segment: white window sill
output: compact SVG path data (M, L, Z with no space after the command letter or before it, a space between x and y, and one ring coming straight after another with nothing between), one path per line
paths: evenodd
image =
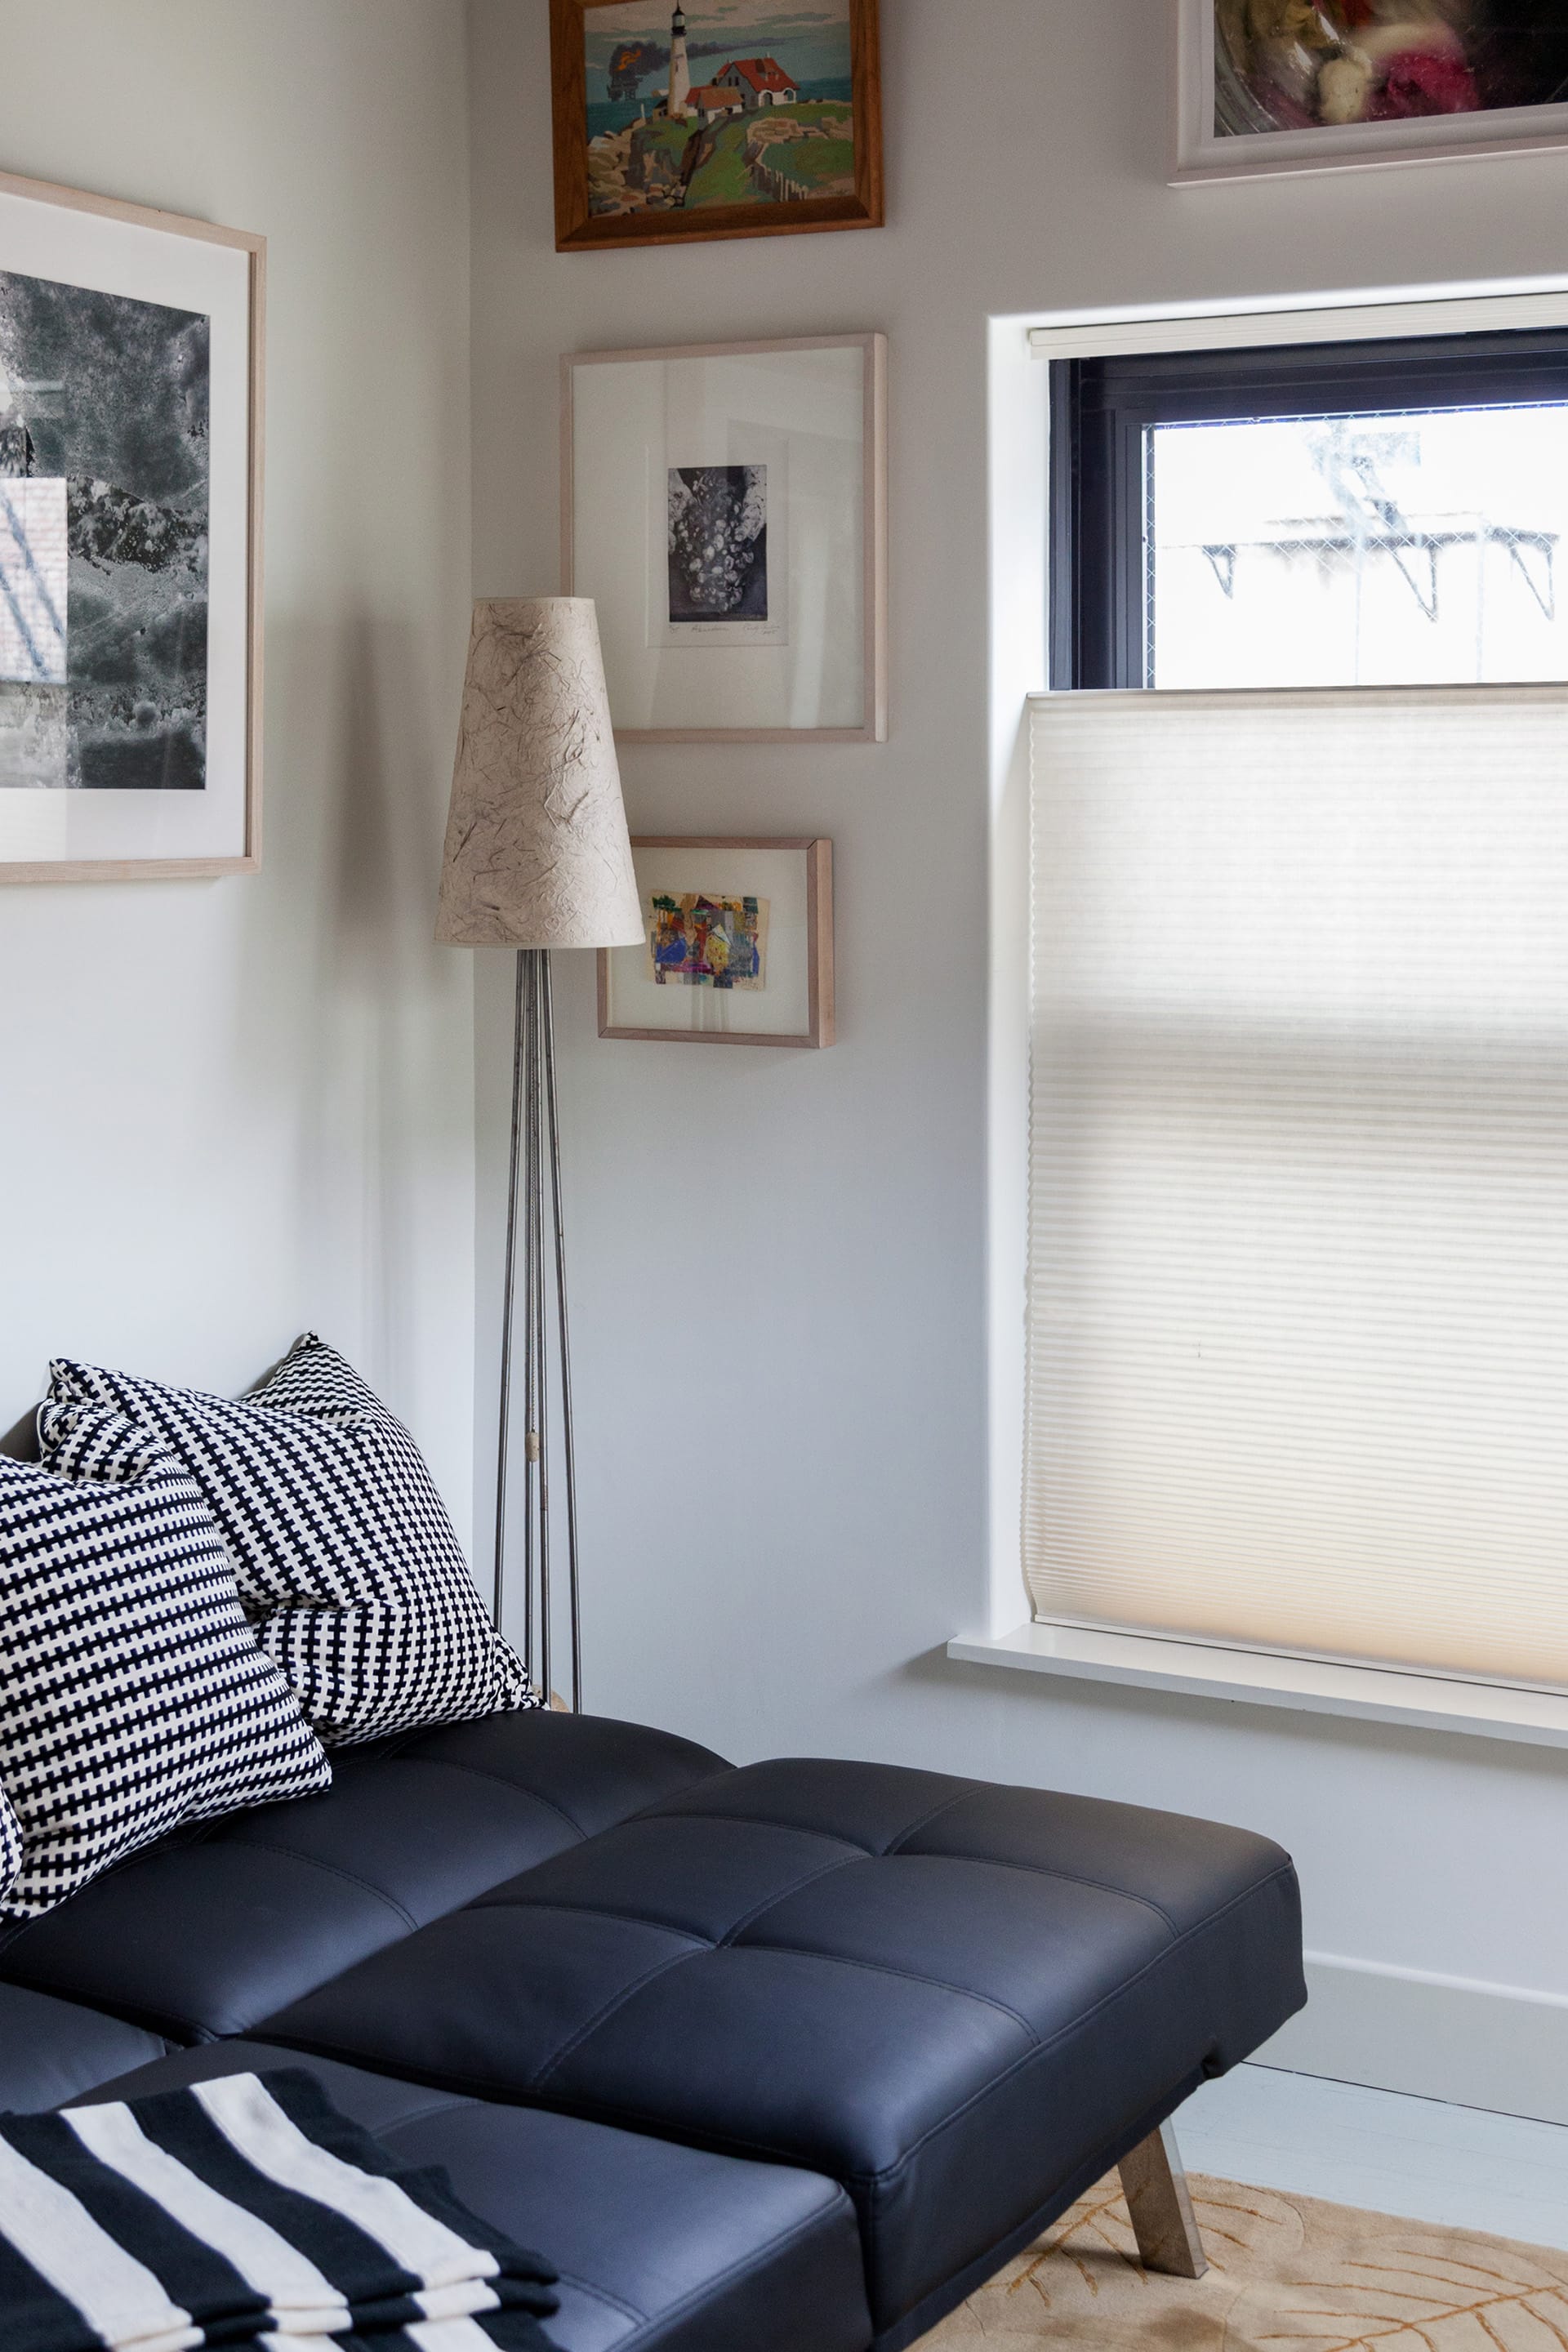
M1568 1748L1568 1696L1366 1666L1342 1664L1052 1623L1030 1622L1002 1637L955 1638L947 1644L948 1656L966 1663L1036 1674L1557 1748Z

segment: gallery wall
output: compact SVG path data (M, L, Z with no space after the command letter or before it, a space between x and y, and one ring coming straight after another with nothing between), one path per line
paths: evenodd
M732 1756L836 1751L1141 1800L1247 1822L1282 1838L1301 1864L1314 1963L1312 2021L1279 2054L1304 2067L1568 2120L1568 1895L1557 1866L1568 1760L1545 1752L1078 1686L949 1664L942 1645L990 1616L986 1407L988 763L987 319L998 315L1526 277L1562 270L1568 155L1175 191L1165 185L1165 8L1155 0L883 0L889 228L569 257L552 251L546 0L472 0L475 589L489 595L557 587L557 357L563 351L881 328L891 357L892 733L885 748L630 748L622 762L635 829L831 835L837 848L839 1045L815 1055L598 1042L588 957L559 960L585 1552L588 1703L689 1732ZM479 962L479 1484L488 1469L504 1168L509 973L500 955Z
M0 889L0 993L9 1027L0 1128L0 1433L19 1423L59 1350L232 1392L251 1381L308 1326L342 1346L413 1422L464 1525L472 1496L472 966L429 942L465 634L469 557L467 134L461 0L52 0L46 9L0 0L0 166L263 233L269 240L265 858L260 875L199 883L42 886Z

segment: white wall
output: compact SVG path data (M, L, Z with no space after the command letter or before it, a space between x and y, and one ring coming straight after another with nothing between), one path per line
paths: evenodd
M742 1759L781 1750L856 1753L1139 1799L1253 1823L1289 1843L1303 1870L1311 1947L1356 1967L1319 1969L1313 2023L1290 2062L1568 2118L1568 1888L1561 1866L1568 1758L1047 1683L948 1664L942 1644L990 1614L985 1406L986 1019L988 845L986 320L996 314L1550 273L1567 264L1568 155L1180 192L1165 187L1165 9L1154 0L883 0L890 222L887 230L559 257L552 250L545 0L473 0L476 592L534 593L557 586L556 358L563 350L880 327L891 337L893 734L885 749L631 748L623 761L634 827L831 835L837 845L840 1044L826 1055L706 1054L595 1040L589 958L560 960L592 1706L679 1727ZM504 959L480 967L480 1370L492 1382L509 1012ZM719 1320L730 1337L720 1360L700 1340Z
M884 0L891 221L888 231L557 257L551 238L545 0L471 0L475 589L523 593L556 586L556 355L563 350L701 337L883 327L892 339L893 737L884 749L635 750L624 763L634 821L647 829L828 832L837 847L841 1044L827 1055L707 1056L595 1040L588 958L562 960L563 1034L584 1475L590 1704L687 1729L738 1757L801 1748L865 1754L1132 1797L1255 1822L1298 1853L1321 1969L1292 2063L1568 2117L1568 1897L1560 1864L1568 1760L1522 1750L1015 1679L947 1663L945 1639L992 1616L985 1371L988 798L986 321L1007 313L1549 274L1564 268L1568 157L1175 193L1163 186L1163 9L1153 0ZM471 959L427 944L468 591L468 211L460 0L0 0L6 56L28 58L0 83L0 163L264 231L271 240L267 865L255 880L0 891L0 992L10 1017L0 1111L0 1432L23 1416L56 1349L236 1390L309 1323L342 1344L416 1426L461 1520L489 1455L488 1393L472 1439ZM510 995L505 959L483 958L479 995L479 1377L493 1381ZM719 1312L735 1335L721 1370L698 1338Z
M49 1353L61 1350L231 1392L255 1379L302 1328L314 1325L353 1358L416 1429L465 1529L472 1496L472 963L429 943L467 618L469 562L467 128L462 0L0 0L0 164L262 233L270 242L265 853L261 875L202 883L27 887L0 890L0 994L8 1016L0 1120L0 1433L37 1399Z

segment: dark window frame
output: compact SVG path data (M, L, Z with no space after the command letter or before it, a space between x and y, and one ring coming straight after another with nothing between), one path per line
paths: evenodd
M1148 679L1146 430L1160 424L1383 415L1423 408L1505 406L1568 400L1568 328L1053 361L1050 387L1050 677L1053 689L1147 687Z

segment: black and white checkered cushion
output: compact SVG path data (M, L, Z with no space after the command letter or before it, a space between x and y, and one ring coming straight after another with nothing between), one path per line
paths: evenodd
M0 1903L20 1871L24 1857L24 1841L20 1823L8 1800L0 1788Z
M258 1642L282 1670L318 1734L331 1747L420 1726L462 1720L535 1704L521 1660L494 1631L480 1603L442 1502L411 1436L349 1365L313 1334L305 1335L260 1389L238 1404L64 1360L52 1366L53 1394L123 1412L158 1431L197 1482L225 1538Z
M30 1917L47 1912L110 1865L184 1822L322 1790L331 1783L331 1765L277 1666L261 1653L246 1621L225 1547L196 1486L154 1433L100 1412L46 1405L38 1418L53 1468L0 1459L0 1778L21 1843L0 1913Z

